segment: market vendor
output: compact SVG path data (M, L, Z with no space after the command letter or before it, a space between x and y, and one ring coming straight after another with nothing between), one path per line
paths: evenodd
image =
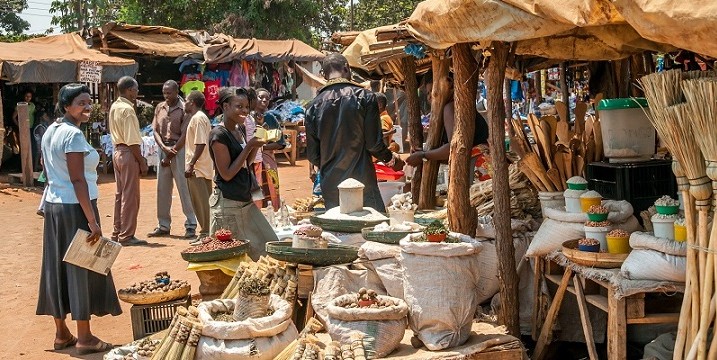
M384 142L376 94L361 87L350 80L351 72L346 58L339 54L333 53L327 55L322 65L322 71L327 81L326 85L320 89L317 96L309 105L306 112L307 156L312 165L318 166L320 174L320 184L326 208L330 209L339 206L338 184L349 178L353 178L364 184L364 206L373 208L382 213L386 210L378 187L376 175L371 156L398 170L403 168L404 163L396 154L391 152Z
M413 149L413 153L406 159L406 163L414 167L420 165L423 159L442 162L448 161L450 153L450 145L454 131L455 125L455 106L453 88L453 78L449 75L448 80L450 87L450 97L447 104L443 107L443 115L444 127L440 147L431 150ZM475 171L470 171L471 179L471 183L476 175L480 181L490 179L490 174L487 142L488 136L488 125L486 121L480 113L476 111L475 124L475 131L473 137L470 164L475 165ZM427 92L429 103L431 99L432 84L433 85L432 77L429 73L423 80L423 90Z

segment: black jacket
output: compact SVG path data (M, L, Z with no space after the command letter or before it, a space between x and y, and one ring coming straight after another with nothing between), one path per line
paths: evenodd
M392 159L392 154L383 141L379 112L375 94L347 81L330 84L320 89L318 94L308 106L305 122L307 138L307 156L310 162L320 168L322 193L327 210L339 205L338 185L349 177L364 183L364 206L373 208L381 212L386 211L378 187L371 155L386 163Z

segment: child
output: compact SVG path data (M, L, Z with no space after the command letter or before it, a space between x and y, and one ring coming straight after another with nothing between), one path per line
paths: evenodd
M33 131L33 135L39 156L39 161L41 166L44 167L42 157L41 147L42 143L42 139L44 134L48 127L51 122L49 115L45 111L39 110L36 115L36 119L40 120L40 123L35 127ZM37 212L38 216L44 217L44 209L45 201L44 201L47 189L47 181L44 170L39 175L38 181L45 184L43 194Z

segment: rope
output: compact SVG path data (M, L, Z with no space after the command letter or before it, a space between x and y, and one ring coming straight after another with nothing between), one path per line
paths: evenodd
M692 249L707 253L712 254L717 254L717 249L703 247L695 244L686 244L687 247Z

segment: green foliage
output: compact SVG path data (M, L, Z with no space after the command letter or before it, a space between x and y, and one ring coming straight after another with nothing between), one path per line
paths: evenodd
M18 35L29 29L30 25L27 21L19 17L19 14L28 7L26 0L0 0L0 35Z
M51 23L59 26L62 31L66 33L96 26L101 26L108 22L116 19L119 12L122 0L54 0L51 4L50 11L53 15Z
M424 231L424 234L430 235L441 234L446 234L449 232L440 220L435 220L426 227Z
M7 34L5 35L0 35L0 42L20 42L28 40L35 38L43 37L46 35L42 34L15 34L13 35Z
M409 17L412 13L416 6L422 0L361 0L354 3L354 30L365 30L373 28L397 23Z

